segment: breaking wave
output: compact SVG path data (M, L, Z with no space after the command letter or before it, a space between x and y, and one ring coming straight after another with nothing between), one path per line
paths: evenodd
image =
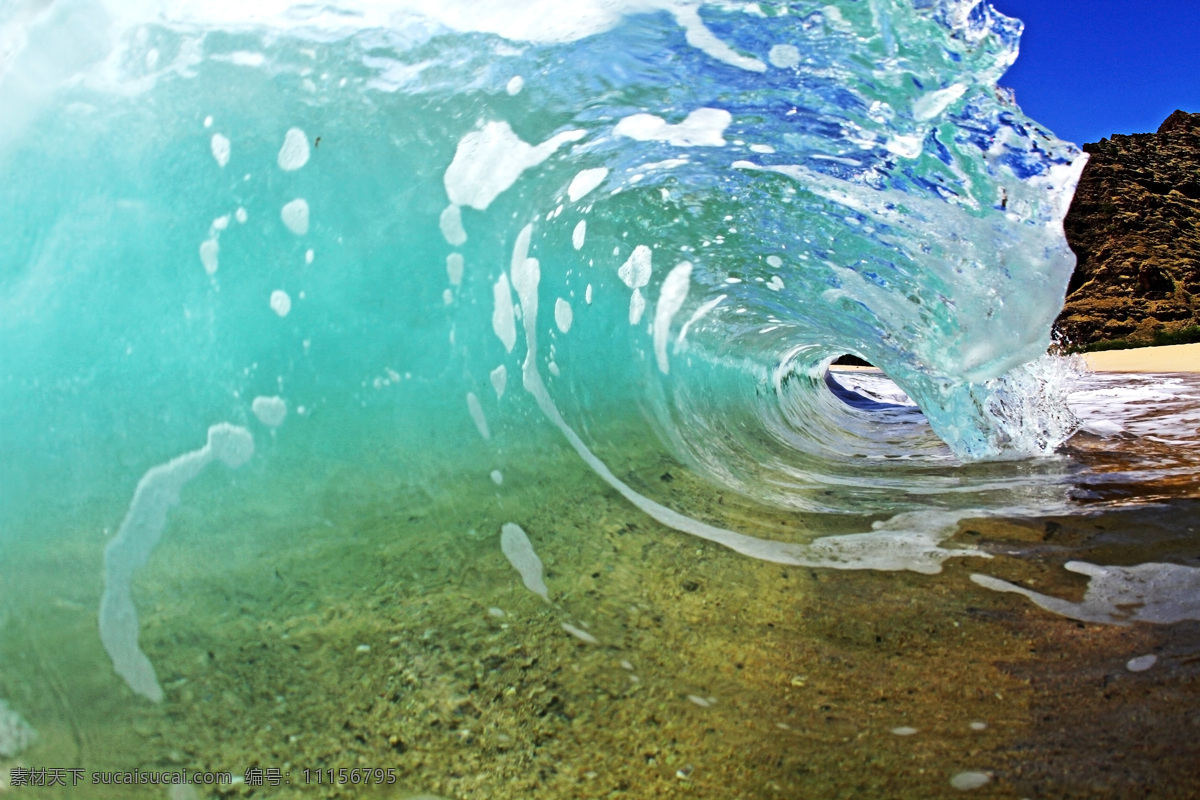
M499 463L534 431L556 427L603 478L652 505L636 475L649 437L713 485L782 509L884 514L1029 503L1064 466L1053 454L1076 427L1064 399L1073 369L1043 354L1074 263L1060 226L1085 157L1029 120L996 82L1016 57L1020 25L976 0L695 4L668 0L611 4L374 3L358 0L319 5L166 2L136 5L83 1L8 5L0 56L0 154L6 179L0 191L0 330L6 354L0 418L17 459L0 468L15 498L84 497L194 449L210 424L256 425L274 444L258 458L315 458L368 442L450 463L469 457ZM888 377L828 371L842 353L866 359Z

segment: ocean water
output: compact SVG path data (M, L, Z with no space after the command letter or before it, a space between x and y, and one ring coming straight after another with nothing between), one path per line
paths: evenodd
M1086 157L1026 116L997 81L1017 56L1021 24L971 0L847 0L782 3L329 3L74 0L0 5L0 756L6 783L64 780L39 797L690 798L1195 796L1198 712L1200 383L1193 375L1097 375L1046 350L1074 263L1060 225ZM229 773L232 784L149 784L204 772ZM844 353L868 360L876 370L831 366Z

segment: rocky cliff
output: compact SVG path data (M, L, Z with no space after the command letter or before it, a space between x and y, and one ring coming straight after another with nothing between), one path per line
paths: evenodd
M1153 134L1116 135L1082 147L1090 156L1065 222L1066 236L1078 259L1063 311L1055 327L1066 345L1076 348L1120 339L1130 344L1150 344L1192 339L1200 322L1200 115L1174 111Z

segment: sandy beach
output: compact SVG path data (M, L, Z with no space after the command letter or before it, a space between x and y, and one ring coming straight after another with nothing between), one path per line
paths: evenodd
M1200 372L1200 343L1105 351L1082 354L1090 370L1098 372L1159 373ZM874 367L847 365L834 365L830 368L836 371L874 370Z
M1097 352L1084 354L1085 361L1093 371L1102 372L1158 373L1179 372L1200 372L1200 343Z

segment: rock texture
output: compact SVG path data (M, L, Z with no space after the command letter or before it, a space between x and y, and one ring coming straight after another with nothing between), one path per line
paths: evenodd
M1066 236L1078 259L1063 311L1055 325L1065 345L1078 347L1121 338L1137 344L1153 344L1156 335L1170 334L1200 324L1200 115L1176 110L1153 134L1116 135L1082 147L1090 156L1065 222Z

